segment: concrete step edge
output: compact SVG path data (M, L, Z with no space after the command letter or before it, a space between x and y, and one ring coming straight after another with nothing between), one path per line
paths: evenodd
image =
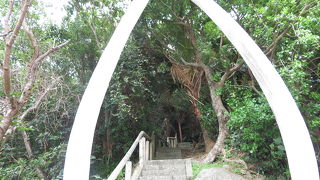
M151 176L147 177L139 177L139 180L185 180L188 178L185 176Z

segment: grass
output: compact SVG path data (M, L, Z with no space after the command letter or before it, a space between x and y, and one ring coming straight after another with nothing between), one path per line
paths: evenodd
M226 169L236 174L240 175L244 175L243 172L244 166L241 164L240 164L229 162L218 161L212 164L210 162L209 164L203 163L192 163L193 177L192 179L195 179L198 174L199 174L201 170L205 169L214 168L220 168L227 164L228 168Z
M201 163L192 163L193 178L191 179L195 179L195 177L199 174L202 169L215 168L222 167L223 165L223 164L218 162L218 163L209 164Z

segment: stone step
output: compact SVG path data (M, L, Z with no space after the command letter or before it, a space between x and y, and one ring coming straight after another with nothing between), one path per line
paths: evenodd
M174 168L172 165L171 168L167 168L162 170L153 170L147 169L149 170L144 170L141 172L141 176L168 176L181 175L185 175L186 173L185 167L183 168Z
M173 164L175 165L169 164L156 164L158 165L152 164L144 166L143 170L163 170L167 169L176 170L185 169L185 163L179 163L177 164Z
M161 148L157 149L157 152L178 152L182 151L178 148Z
M177 146L178 148L185 147L193 147L193 145L191 144L188 145L184 144L178 144Z
M158 160L167 160L165 159L171 160L178 159L182 158L182 156L174 157L160 156L161 157L156 157L153 159Z
M192 150L193 148L193 144L189 142L181 142L183 143L178 143L177 148L184 150Z
M158 155L154 158L157 160L173 159L181 159L182 157L181 153L180 155Z
M167 160L152 160L146 161L139 178L141 180L187 180L191 179L192 175L191 159L179 159L171 160L165 159Z
M178 165L185 164L185 159L176 159L174 160L152 160L146 161L146 166L151 165L159 165L157 166L162 165Z
M165 148L161 149L156 152L155 159L181 159L182 157L181 149L171 148Z
M170 156L177 156L181 155L181 151L177 152L156 152L156 156L167 156L165 155Z
M169 151L156 151L156 153L181 153L181 149L178 149L177 147L177 149Z
M187 180L187 177L184 175L180 175L182 176L148 176L148 177L146 176L140 177L139 180Z
M177 146L181 145L179 146L190 146L191 145L192 146L193 145L192 142L181 142L177 144L179 145Z

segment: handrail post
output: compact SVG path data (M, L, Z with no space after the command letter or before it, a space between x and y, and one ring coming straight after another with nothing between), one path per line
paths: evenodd
M149 160L150 154L150 141L146 141L145 152L145 159L146 161Z
M150 143L149 156L149 160L153 160L153 146L154 142L152 140Z
M132 162L131 161L127 161L125 169L125 180L131 180L132 174Z
M154 160L153 159L155 152L156 141L155 140L155 136L153 133L151 139L150 154L150 160Z
M144 166L143 165L145 158L145 144L146 140L145 137L142 137L139 142L139 162L140 166Z
M174 143L174 148L178 147L177 146L177 133L175 134Z

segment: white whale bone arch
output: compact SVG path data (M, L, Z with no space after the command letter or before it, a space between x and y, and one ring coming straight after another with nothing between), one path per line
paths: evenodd
M267 58L258 46L236 21L216 3L212 0L191 0L197 5L206 13L221 30L235 47L243 58L253 73L265 95L272 110L275 116L279 127L286 151L291 175L293 179L303 179L314 180L319 179L317 163L312 143L305 122L290 93L280 76ZM80 180L89 178L90 162L90 157L95 127L101 106L111 78L121 53L130 34L149 0L133 0L121 20L103 53L91 77L83 96L76 115L70 136L66 156L64 170L64 180Z

